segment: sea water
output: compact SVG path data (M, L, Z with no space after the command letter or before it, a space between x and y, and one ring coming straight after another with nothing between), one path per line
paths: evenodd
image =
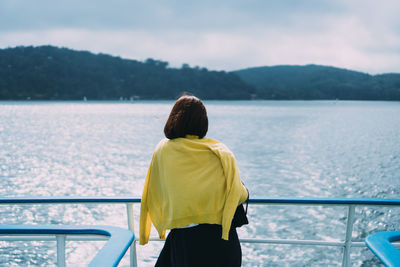
M242 178L252 198L275 197L321 197L400 198L400 102L312 101L205 101L209 118L209 131L207 136L222 141L234 152ZM89 102L0 102L0 197L35 196L85 196L90 197L113 196L141 197L146 172L154 149L163 134L163 128L174 101ZM239 229L240 238L295 238L331 241L344 239L346 208L275 206L249 206L249 224ZM75 205L0 206L0 223L49 224L105 224L127 228L126 209L124 205ZM242 244L244 266L336 266L341 264L342 252L340 248L258 244ZM55 266L55 242L19 242L0 242L0 266ZM400 229L400 208L356 209L356 222L354 227L353 240L360 240L373 231ZM71 242L67 242L67 265L72 266L85 266L105 242ZM145 246L137 246L139 266L153 266L162 246L162 242L153 242ZM371 252L364 248L353 248L351 256L353 266L369 266L378 264ZM138 234L139 205L134 206L136 234ZM129 265L128 257L123 258L121 266Z

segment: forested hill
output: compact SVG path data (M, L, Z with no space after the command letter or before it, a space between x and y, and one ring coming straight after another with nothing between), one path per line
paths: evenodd
M400 100L400 74L394 74L371 75L364 73L343 69L331 67L315 65L297 66L289 66L282 65L278 66L252 68L235 71L244 81L256 87L256 91L258 98L271 99L333 99L356 100Z
M119 58L103 54L95 54L85 51L78 51L50 46L22 47L0 49L0 100L50 99L57 100L79 100L85 97L90 100L137 99L175 99L184 92L190 92L203 99L306 99L383 100L400 100L400 74L392 74L372 75L338 68L314 65L300 66L278 66L251 68L232 72L218 71L210 71L205 68L191 67L184 63L181 68L170 68L167 62L152 59L148 59L144 62Z
M149 59L144 62L124 59L103 54L95 54L83 51L78 51L50 46L42 46L38 47L21 47L0 49L0 99L6 100L11 99L43 99L66 100L82 99L85 97L90 100L137 99L175 99L184 92L190 92L203 99L249 99L254 92L254 87L245 83L235 74L222 71L210 71L204 68L191 67L184 63L180 69L174 68L169 68L167 62Z

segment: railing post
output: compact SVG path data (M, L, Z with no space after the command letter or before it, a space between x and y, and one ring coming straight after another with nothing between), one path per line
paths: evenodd
M57 266L60 267L64 267L66 266L65 253L65 246L66 236L64 235L56 235L57 247Z
M128 226L131 232L132 231L134 234L134 223L133 208L133 204L131 203L127 203L127 210ZM133 267L137 267L137 263L136 244L136 236L133 242L130 247L130 266Z
M349 205L348 210L347 218L346 231L345 243L344 247L343 256L342 266L346 267L350 266L350 252L352 244L352 237L353 227L354 221L355 207L354 205Z

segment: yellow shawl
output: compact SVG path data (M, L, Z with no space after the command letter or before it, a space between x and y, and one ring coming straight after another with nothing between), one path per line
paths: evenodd
M170 140L166 139L160 141L154 153L146 178L142 197L140 221L140 245L148 243L152 222L161 238L165 238L165 230L181 227L194 223L200 224L205 223L222 225L222 238L228 240L229 231L234 213L238 205L246 200L248 195L247 191L241 182L238 168L232 152L222 143L212 139L206 138L199 139L195 136L186 136L186 138L179 138Z

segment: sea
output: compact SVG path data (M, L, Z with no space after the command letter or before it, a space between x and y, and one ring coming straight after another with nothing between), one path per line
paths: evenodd
M328 198L400 198L400 102L356 101L337 101L205 101L209 119L209 130L206 136L224 142L234 153L244 183L249 190L251 198L298 198L305 197ZM0 197L75 196L96 197L111 196L141 197L145 177L155 146L164 137L163 128L174 101L75 101L70 102L48 101L0 102ZM330 241L344 240L346 207L248 205L249 224L238 229L240 238L293 239L306 239ZM126 205L69 204L65 205L0 205L0 224L94 224L127 227ZM243 266L341 266L342 250L336 247L319 247L242 243ZM55 242L0 241L0 266L56 266ZM372 208L356 208L353 241L361 240L372 232L400 229L400 208ZM67 243L67 266L85 266L102 246L104 241L85 242L71 241ZM153 266L163 245L159 240L144 246L137 245L138 266ZM351 254L352 266L380 266L375 257L367 248L353 248ZM135 225L138 234L139 205L134 205ZM119 266L129 266L129 256L125 256ZM152 236L157 236L153 229Z

